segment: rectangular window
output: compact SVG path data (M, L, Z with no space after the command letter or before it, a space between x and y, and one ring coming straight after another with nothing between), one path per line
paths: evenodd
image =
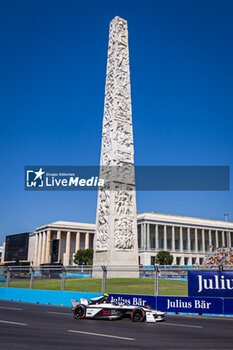
M85 248L85 233L80 233L80 250L84 250Z
M151 256L151 265L155 265L156 261L156 257L155 256Z
M160 238L159 241L159 248L162 249L163 249L163 238Z
M155 235L151 233L150 234L150 247L151 249L155 249Z
M89 237L89 246L92 250L93 249L94 241L94 234L91 234L90 232Z

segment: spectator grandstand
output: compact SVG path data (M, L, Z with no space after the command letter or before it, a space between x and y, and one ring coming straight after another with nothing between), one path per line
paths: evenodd
M213 253L207 256L204 260L203 265L233 265L233 248L227 248L223 247L225 248L220 248L216 249Z
M224 263L227 265L233 265L233 249L231 248L229 248L229 253Z

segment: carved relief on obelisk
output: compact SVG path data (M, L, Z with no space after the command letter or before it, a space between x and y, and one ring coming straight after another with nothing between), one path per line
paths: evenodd
M136 203L135 188L134 165L134 151L132 121L130 80L129 61L127 21L119 17L115 17L110 24L106 81L101 153L100 168L100 178L104 178L105 186L99 190L98 195L96 222L96 228L94 248L94 265L138 265L137 223L136 218Z

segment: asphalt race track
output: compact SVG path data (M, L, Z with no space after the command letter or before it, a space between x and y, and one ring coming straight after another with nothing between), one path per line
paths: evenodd
M0 350L27 349L52 349L56 350L65 349L128 349L200 349L233 349L233 318L204 317L200 316L171 315L167 315L164 322L152 324L146 323L134 323L129 319L113 321L87 320L75 320L72 315L70 308L5 301L0 300Z

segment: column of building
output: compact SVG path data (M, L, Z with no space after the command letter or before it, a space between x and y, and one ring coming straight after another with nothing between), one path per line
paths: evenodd
M159 237L158 232L158 224L156 224L155 227L155 246L156 250L159 250L159 238L158 235Z
M144 223L143 226L143 236L144 246L144 250L148 249L147 248L147 239L146 234L147 236L146 231L146 223Z
M144 250L145 250L146 246L145 241L145 223L142 223L141 226L141 249Z
M36 231L35 238L35 247L34 254L33 265L36 266L37 266L38 253L39 237L38 233Z
M144 246L143 236L143 232L144 226L143 228L143 223L141 223L141 250L143 250Z
M76 240L75 247L75 251L76 253L79 249L80 251L80 232L76 232Z
M44 264L45 262L45 258L46 242L46 231L44 231L42 235L42 251L41 255L42 253L41 259L41 263Z
M167 227L168 226L164 225L164 236L163 239L164 241L163 244L164 242L163 246L164 250L167 250Z
M146 225L146 231L147 235L146 233L147 241L147 245L146 250L150 250L150 225L148 222Z
M180 230L180 252L183 253L183 228L181 225Z
M58 251L58 262L62 261L61 260L61 245L62 235L60 230L58 231L57 232L57 240L59 240Z
M190 227L188 227L187 230L187 250L190 254L191 250L191 246L190 231Z
M67 232L66 233L66 245L65 260L65 264L66 266L70 265L70 248L71 236L71 232L69 231Z
M90 233L86 232L85 237L85 249L88 249L89 247L89 234Z
M49 230L47 231L46 240L46 244L45 242L46 246L44 247L45 251L45 261L43 262L48 263L50 263L50 259L51 245L51 230Z
M172 226L172 251L175 252L175 226Z
M42 240L42 232L39 232L38 235L38 251L37 264L35 265L39 266L41 262L41 256Z
M224 248L225 244L225 233L226 232L222 231L222 245Z

